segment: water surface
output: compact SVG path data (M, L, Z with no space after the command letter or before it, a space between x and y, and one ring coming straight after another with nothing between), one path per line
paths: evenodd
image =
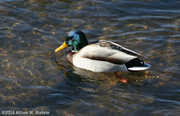
M116 116L123 115L131 115L135 116L144 115L172 115L176 116L180 115L180 81L179 77L180 73L180 54L179 50L180 40L180 0L86 0L1 0L0 3L0 105L0 114L4 111L46 111L53 115L67 116L96 115L112 115ZM75 29L81 30L86 34L89 41L101 40L110 40L140 53L145 56L145 62L151 64L151 68L147 71L135 73L119 72L121 76L128 79L129 83L122 83L115 77L113 73L95 73L77 68L68 63L65 58L67 50L55 54L54 51L64 40L68 32Z

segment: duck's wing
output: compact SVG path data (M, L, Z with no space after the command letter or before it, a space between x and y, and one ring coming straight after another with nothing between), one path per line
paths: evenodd
M136 58L141 55L136 52L133 51L121 46L120 45L110 41L100 40L100 41L94 44L92 44L88 45L83 48L78 52L77 51L76 56L83 58L85 58L93 60L109 62L116 64L123 64L128 62L135 58Z
M111 41L101 40L100 41L96 43L98 45L102 47L105 47L109 49L116 50L120 52L126 53L126 54L134 56L138 56L138 57L142 56L142 55L136 52L122 46L118 44Z

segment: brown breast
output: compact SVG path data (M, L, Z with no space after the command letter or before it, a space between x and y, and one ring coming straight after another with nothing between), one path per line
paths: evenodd
M70 51L67 55L66 57L69 62L73 64L73 55L77 52L74 52Z

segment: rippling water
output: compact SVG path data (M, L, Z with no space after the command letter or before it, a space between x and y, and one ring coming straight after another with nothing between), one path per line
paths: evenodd
M0 105L0 115L6 111L44 111L48 112L52 115L70 116L89 115L112 115L116 116L123 115L131 115L135 116L144 115L165 115L176 116L180 115L180 62L179 63L180 55L180 0L77 0L79 1L71 0L1 0L0 3ZM151 65L150 69L144 72L132 73L118 73L123 77L128 79L129 83L126 84L119 82L113 73L95 73L74 67L66 61L65 57L67 50L55 54L54 51L64 40L67 33L75 29L84 31L90 41L101 39L113 41L138 52L142 54L146 57L145 61Z

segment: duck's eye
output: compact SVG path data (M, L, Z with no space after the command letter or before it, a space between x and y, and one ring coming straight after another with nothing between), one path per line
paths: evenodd
M73 36L68 36L66 39L66 43L68 43L68 41L72 40Z

